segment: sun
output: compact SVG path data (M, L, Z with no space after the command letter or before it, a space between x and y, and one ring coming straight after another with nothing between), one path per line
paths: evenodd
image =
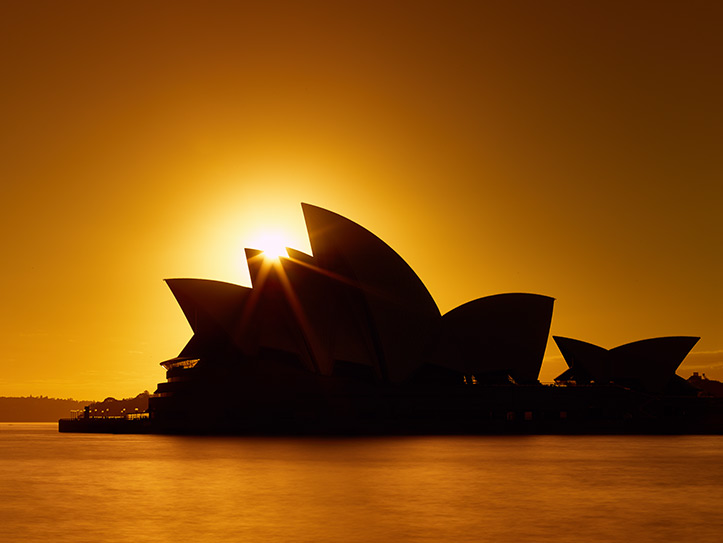
M286 245L280 235L275 233L265 233L260 235L255 245L262 251L265 258L276 260L282 257L287 257L288 255L286 248Z

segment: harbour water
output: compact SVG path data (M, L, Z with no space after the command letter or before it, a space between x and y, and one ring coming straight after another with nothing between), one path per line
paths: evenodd
M718 542L723 540L723 436L598 436L313 438L209 438L142 435L59 434L56 424L1 423L0 428L0 541L109 542L441 542L619 542Z

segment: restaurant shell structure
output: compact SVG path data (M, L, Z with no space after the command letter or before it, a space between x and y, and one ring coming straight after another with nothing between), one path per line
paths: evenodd
M559 336L552 336L569 367L563 374L556 378L557 381L572 381L578 384L589 384L593 383L606 384L612 383L653 394L674 393L684 391L686 386L684 380L674 373L700 338L687 336L678 336L651 338L630 343L608 350L593 344L578 340Z

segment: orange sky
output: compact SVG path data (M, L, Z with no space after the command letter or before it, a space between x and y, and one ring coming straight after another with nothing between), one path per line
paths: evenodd
M611 347L639 339L667 335L700 335L702 339L677 373L687 378L693 370L723 380L723 152L723 9L710 2L493 2L92 2L17 2L0 3L2 231L0 395L43 395L95 399L131 396L166 379L158 362L176 356L192 333L162 278L199 277L249 284L242 250L268 228L285 230L291 247L309 251L299 202L320 205L358 222L388 242L419 274L444 312L473 298L503 292L533 292L557 298L551 332ZM540 377L548 381L566 366L551 342Z

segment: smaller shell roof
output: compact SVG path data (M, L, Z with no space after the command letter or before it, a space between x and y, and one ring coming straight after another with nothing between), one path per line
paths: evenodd
M621 384L639 384L645 391L661 394L674 376L676 370L690 351L700 338L689 336L670 336L646 339L633 342L608 350L590 343L558 336L552 336L571 370L588 375L594 381L603 383L610 382Z

